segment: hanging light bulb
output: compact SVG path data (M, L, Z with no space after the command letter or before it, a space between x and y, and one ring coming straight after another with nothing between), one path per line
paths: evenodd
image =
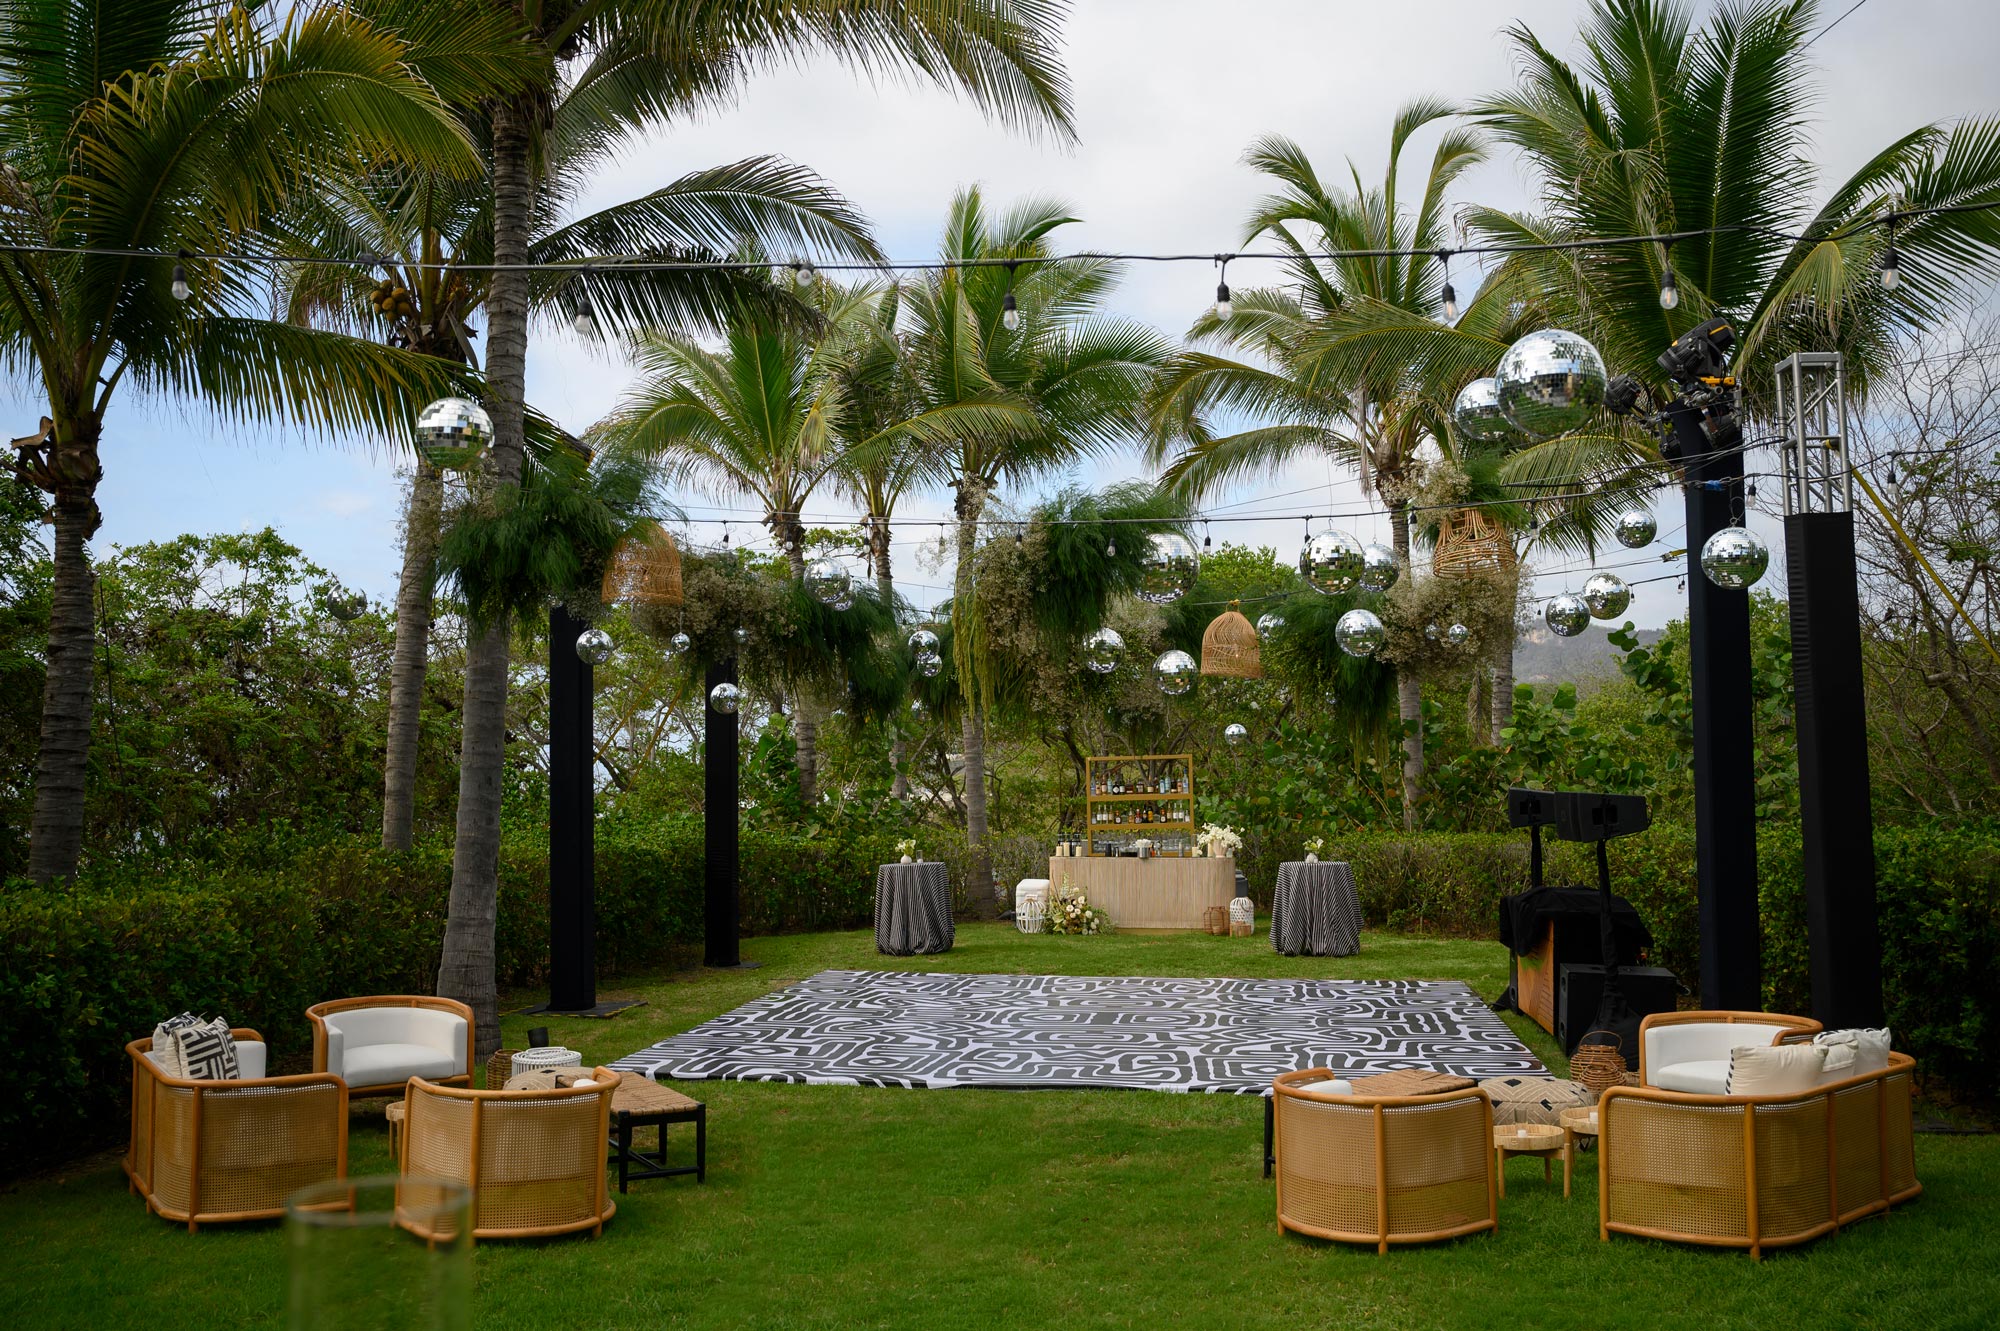
M1442 290L1443 309L1447 322L1456 321L1459 311L1455 291L1449 276L1449 260L1452 252L1448 250L1439 250L1437 256L1444 268L1444 282Z
M1899 484L1896 469L1896 459L1900 454L1892 453L1886 477L1887 486L1893 488Z
M1898 253L1895 243L1895 219L1892 213L1886 224L1887 243L1881 262L1879 276L1882 287L1886 290L1893 292L1899 289L1902 281Z
M1665 262L1659 297L1660 306L1665 310L1674 310L1679 305L1679 295L1670 255Z
M725 521L722 543L726 547L730 545L731 538L729 524Z
M185 249L178 251L178 260L172 268L170 287L171 293L176 300L185 302L190 298L191 289L187 279L184 261L189 256Z
M588 338L595 336L597 329L593 307L585 284L591 270L587 265L577 280L579 288L579 296L573 320L574 331L580 336Z
M812 283L815 277L815 270L810 260L803 258L795 259L792 265L794 283L800 287L807 287Z
M1023 528L1018 523L1014 534L1017 548L1021 548L1024 544Z
M1204 550L1208 550L1212 549L1212 539L1208 522L1204 519L1204 537L1203 546Z
M1002 320L1004 327L1011 331L1018 330L1021 324L1021 317L1014 292L1010 291L1004 295Z
M1116 559L1118 553L1115 538L1115 532L1107 540L1106 553L1108 558Z
M1233 303L1226 279L1226 266L1230 256L1217 255L1216 259L1219 270L1219 277L1213 313L1219 320L1227 320L1233 316Z
M944 524L940 523L938 533L938 551L941 556L946 553L947 545L946 533Z

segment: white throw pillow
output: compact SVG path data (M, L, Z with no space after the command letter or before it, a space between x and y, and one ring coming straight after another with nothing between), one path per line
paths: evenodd
M167 1074L174 1077L186 1077L185 1064L181 1058L174 1036L175 1031L201 1024L201 1019L191 1012L185 1011L158 1024L153 1032L151 1048L156 1060Z
M1817 1086L1826 1063L1827 1051L1822 1045L1754 1046L1735 1049L1731 1054L1729 1074L1725 1084L1725 1094L1756 1096L1780 1095L1809 1091Z
M1887 1068L1891 1034L1887 1028L1850 1028L1823 1032L1814 1038L1814 1043L1832 1049L1847 1048L1853 1051L1852 1063L1844 1069L1843 1076L1860 1076ZM1834 1070L1834 1055L1830 1054L1827 1069Z

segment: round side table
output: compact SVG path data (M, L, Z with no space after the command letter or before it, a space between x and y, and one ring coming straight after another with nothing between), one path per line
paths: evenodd
M1565 1170L1564 1191L1565 1197L1570 1195L1572 1162L1576 1152L1577 1140L1581 1137L1595 1138L1599 1131L1598 1109L1594 1106L1564 1109L1559 1115L1560 1124L1564 1134L1564 1166Z
M1558 1156L1564 1156L1566 1182L1568 1178L1566 1144L1568 1139L1563 1129L1555 1125L1539 1124L1520 1124L1493 1128L1495 1167L1499 1198L1505 1196L1504 1166L1509 1155L1536 1157L1543 1160L1545 1181L1551 1181L1551 1161Z

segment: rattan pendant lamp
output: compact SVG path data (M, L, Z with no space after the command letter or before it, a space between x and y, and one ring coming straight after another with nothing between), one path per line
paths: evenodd
M608 604L644 605L659 607L680 607L684 601L681 556L673 539L657 521L648 521L618 545L606 570L601 591L602 599Z
M1251 679L1263 678L1258 637L1254 626L1239 611L1240 602L1233 601L1228 609L1213 620L1203 634L1200 673L1204 675Z

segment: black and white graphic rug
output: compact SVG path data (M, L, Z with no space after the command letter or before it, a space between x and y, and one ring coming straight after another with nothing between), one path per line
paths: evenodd
M1322 1065L1360 1075L1415 1068L1479 1077L1547 1074L1535 1056L1469 987L1457 981L1262 980L923 973L828 970L613 1063L618 1070L677 1079L725 1079L924 1088L1130 1088L1188 1092L1263 1093L1276 1073Z

